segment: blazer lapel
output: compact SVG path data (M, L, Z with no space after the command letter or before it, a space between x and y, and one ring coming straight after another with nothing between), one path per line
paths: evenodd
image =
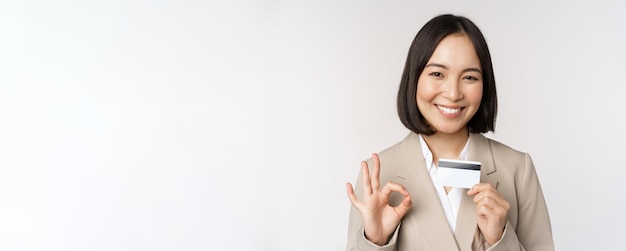
M470 144L468 156L468 160L481 162L481 172L480 183L489 183L497 189L498 181L494 176L491 176L496 170L490 145L488 139L481 134L470 133ZM457 217L457 224L455 232L455 235L461 250L471 250L471 247L477 227L475 209L475 205L472 197L464 193L463 196Z
M490 183L496 189L498 185L498 181L493 174L497 171L495 165L491 148L489 141L486 137L481 134L476 134L472 133L470 136L470 145L468 157L470 161L477 161L481 162L481 183Z
M405 217L402 229L412 228L417 231L406 231L417 235L421 235L425 245L431 250L459 250L452 232L450 229L438 196L426 167L418 135L414 133L410 133L405 139L399 155L398 165L400 169L397 178L405 180L404 185L411 194L413 205L411 210ZM418 238L409 238L412 239L420 239Z

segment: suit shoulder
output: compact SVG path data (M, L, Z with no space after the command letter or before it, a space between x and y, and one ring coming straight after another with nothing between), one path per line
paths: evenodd
M505 158L510 160L513 159L524 159L527 154L528 153L513 148L496 140L488 138L487 137L487 141L488 141L494 157L499 158Z
M401 159L407 158L407 153L420 153L416 147L419 147L419 139L417 135L411 132L410 134L400 141L395 143L388 147L378 153L381 165L381 170L389 172L394 172L399 166ZM370 158L366 161L370 164L372 160ZM383 169L382 167L386 167Z
M405 138L381 151L380 150L379 157L384 158L382 157L393 158L397 158L399 153L403 152L407 152L407 148L413 148L419 145L419 140L418 135L413 133L409 133Z
M393 155L397 154L400 150L402 142L403 141L400 141L384 149L378 153L380 157L381 156L384 156Z
M387 168L396 166L397 158L398 160L401 150L401 143L403 142L398 142L380 151L378 154L381 163L381 167L383 165L387 167ZM370 159L369 158L368 162L372 160Z

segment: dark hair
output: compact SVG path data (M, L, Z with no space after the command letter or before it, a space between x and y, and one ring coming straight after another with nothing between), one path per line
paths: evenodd
M465 17L447 14L435 17L425 24L414 39L409 50L398 93L397 104L398 114L402 123L413 132L428 135L436 133L430 126L418 109L416 95L418 80L427 63L440 41L448 35L456 33L466 34L472 42L481 65L483 82L482 101L476 113L467 124L470 132L475 133L483 133L494 130L497 110L497 99L495 81L491 59L487 44L480 30L475 24Z

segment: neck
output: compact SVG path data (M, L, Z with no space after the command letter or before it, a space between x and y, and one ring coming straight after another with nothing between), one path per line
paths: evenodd
M466 128L454 133L450 134L442 133L438 132L434 134L429 136L423 134L422 136L429 147L433 155L433 160L437 163L439 158L457 159L467 142L469 135L468 129Z

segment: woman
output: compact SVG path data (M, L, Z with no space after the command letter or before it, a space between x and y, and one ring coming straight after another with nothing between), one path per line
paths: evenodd
M398 113L403 124L412 131L405 139L378 154L373 154L370 160L362 162L362 168L354 190L351 184L347 183L347 192L352 205L347 250L554 250L550 222L543 194L530 156L481 135L494 129L497 107L496 88L489 50L480 30L468 18L443 14L430 20L417 34L409 51L398 94ZM442 158L468 160L481 162L480 183L469 189L442 186L437 178L438 160Z

